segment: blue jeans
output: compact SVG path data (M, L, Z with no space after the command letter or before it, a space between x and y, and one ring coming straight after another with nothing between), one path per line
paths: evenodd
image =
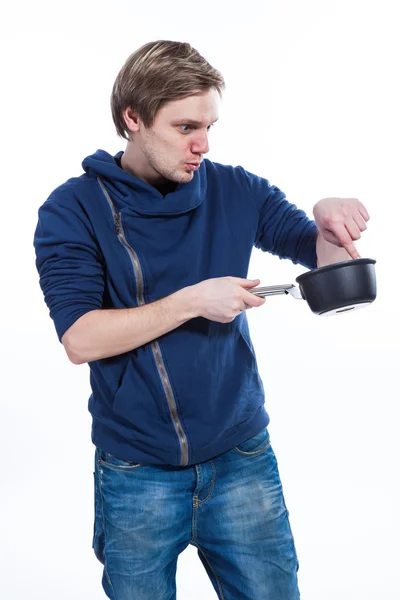
M263 429L260 433L227 452L205 462L187 467L140 465L121 460L97 448L95 452L95 512L93 546L96 557L104 566L102 584L107 597L116 600L176 600L176 572L178 555L190 544L194 545L219 598L225 600L296 600L300 598L297 581L298 562L284 498L276 458L271 446L267 429Z

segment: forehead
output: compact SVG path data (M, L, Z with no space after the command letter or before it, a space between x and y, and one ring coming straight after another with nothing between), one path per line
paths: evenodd
M196 120L206 125L218 119L218 115L220 99L219 92L215 89L211 89L206 92L189 96L188 97L168 102L163 106L157 114L156 119L171 122L175 121Z

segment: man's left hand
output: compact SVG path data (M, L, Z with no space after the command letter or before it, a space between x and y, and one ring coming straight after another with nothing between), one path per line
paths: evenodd
M353 259L359 258L360 256L353 242L361 238L361 233L367 229L366 222L370 217L365 207L358 199L352 198L324 198L317 203L312 210L319 234L328 242L337 246L344 248Z

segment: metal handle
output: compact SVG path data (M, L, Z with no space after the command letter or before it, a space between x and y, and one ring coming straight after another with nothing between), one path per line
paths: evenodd
M290 289L296 287L291 284L282 284L284 285L267 286L254 288L247 290L251 293L262 296L279 295L284 294L288 294Z
M253 294L263 297L275 295L291 294L294 298L299 299L303 299L300 291L295 285L291 284L281 284L283 285L268 286L253 288L247 291Z

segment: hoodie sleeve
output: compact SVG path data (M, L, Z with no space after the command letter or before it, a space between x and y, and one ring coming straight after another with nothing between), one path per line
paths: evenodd
M315 222L309 218L303 210L297 208L297 206L287 201L285 194L277 187L270 184L268 180L245 171L245 173L252 197L256 204L259 215L257 232L254 245L261 250L278 256L282 259L287 258L291 259L294 264L298 263L310 269L317 268L316 246L317 228Z
M34 244L36 255L36 265L40 278L39 282L60 342L63 335L72 324L86 312L101 308L104 288L103 266L104 262L101 252L90 230L90 225L83 216L73 210L61 205L50 197L38 210L38 221L34 237Z

